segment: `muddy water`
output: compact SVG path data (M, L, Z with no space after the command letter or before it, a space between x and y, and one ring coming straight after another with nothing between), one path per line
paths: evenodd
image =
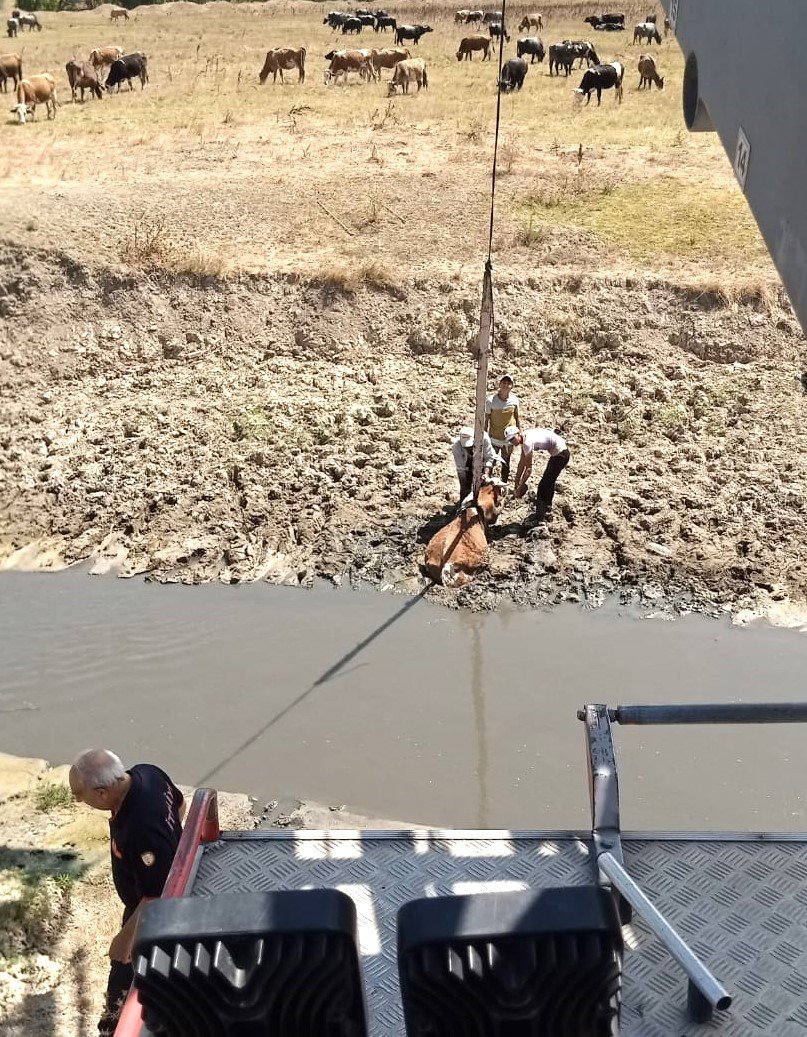
M180 781L252 793L263 802L294 795L385 817L456 826L575 827L587 823L587 799L582 727L574 713L583 702L743 701L803 699L807 641L804 636L763 626L741 630L693 616L670 623L578 608L476 615L446 611L417 598L324 588L306 592L262 585L189 587L94 579L76 573L44 575L6 573L0 576L0 750L64 761L90 744L110 745L129 761L159 761ZM626 827L805 830L805 727L618 730L624 820Z

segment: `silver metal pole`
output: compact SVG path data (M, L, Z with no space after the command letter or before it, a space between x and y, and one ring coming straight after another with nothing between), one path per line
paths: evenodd
M715 1008L724 1010L731 1006L732 997L700 960L648 898L611 853L603 852L597 859L598 867L647 924L651 930L661 941L709 1003Z

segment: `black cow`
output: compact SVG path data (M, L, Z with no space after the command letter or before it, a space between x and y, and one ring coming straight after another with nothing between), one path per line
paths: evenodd
M648 14L646 17L645 22L648 23L656 24L657 20L657 14Z
M363 14L359 15L356 15L363 27L375 27L375 23L376 19L374 15L370 14Z
M141 81L141 91L148 81L147 62L147 56L141 53L133 53L113 62L106 80L105 86L108 91L113 87L117 87L118 93L124 80L128 82L130 90L133 90L132 80L137 77Z
M625 27L624 20L625 15L613 14L599 16L589 16L583 20L592 26L595 30L602 31L623 31Z
M586 105L590 102L591 93L596 91L599 106L601 102L601 94L603 89L615 88L617 101L621 104L623 91L622 84L624 73L624 66L617 61L610 64L601 64L589 69L585 72L579 88L574 93L586 96Z
M358 17L350 16L346 18L342 24L341 29L342 34L346 34L351 33L356 34L360 34L362 30L362 22Z
M506 27L500 22L494 22L488 24L489 34L491 38L503 38L508 42L510 41L510 37L506 30Z
M417 45L421 37L427 33L434 32L432 28L428 26L418 25L414 26L408 25L398 26L396 30L396 44L400 45L407 40L411 40Z
M531 56L530 64L534 63L536 59L540 62L543 62L545 55L545 48L539 37L527 37L517 40L517 56L522 58L525 54Z
M387 15L377 15L375 21L375 31L378 32L380 31L385 32L387 28L391 28L393 31L397 30L397 21L395 17Z
M501 11L488 11L483 14L482 20L483 24L490 24L503 21Z
M559 75L562 68L566 76L570 75L575 61L580 57L580 51L572 44L568 42L549 46L549 75Z
M331 11L323 21L323 24L327 24L334 30L341 28L347 18L351 16L341 12Z
M528 64L522 57L508 59L503 66L500 81L500 87L503 93L508 93L516 89L521 90L528 68Z

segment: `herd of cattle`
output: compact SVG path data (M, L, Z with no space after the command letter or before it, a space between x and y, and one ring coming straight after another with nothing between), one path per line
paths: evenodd
M148 81L148 64L146 55L141 53L125 54L119 46L109 46L92 50L86 60L70 59L65 67L73 102L79 97L83 103L86 91L96 98L103 99L104 92L128 83L131 91L133 79L140 79L142 90ZM43 73L23 78L22 57L18 54L0 55L0 91L7 93L10 80L15 91L17 101L11 110L20 124L25 124L29 116L34 119L38 105L44 105L48 119L55 118L58 105L55 77L50 73Z
M396 46L382 48L332 49L325 53L324 84L346 82L351 73L368 82L380 80L383 68L391 71L388 94L429 87L425 61L413 57L407 45L417 45L423 36L434 31L428 24L402 24L386 10L358 9L352 12L330 11L322 21L336 33L356 35L369 28L377 34L392 30ZM602 90L614 89L617 100L621 102L625 67L622 62L601 63L592 41L567 39L546 48L538 35L528 35L517 39L515 56L503 62L499 86L505 93L521 89L529 66L548 57L549 75L571 75L574 67L586 68L576 94L588 103L594 92L600 105ZM148 61L143 52L125 54L121 47L109 46L92 50L86 60L69 60L65 67L73 101L84 100L85 92L100 100L111 89L140 80L142 90L148 81ZM12 111L20 124L35 116L37 105L45 105L48 119L55 118L57 105L55 77L50 72L24 78L20 54L0 54L0 90L7 93L10 80L17 95ZM489 61L493 50L511 39L499 11L460 9L454 15L454 24L476 26L478 31L461 38L456 55L458 61L471 60L478 52ZM270 75L284 83L284 72L295 71L300 82L305 80L306 48L279 47L268 51L258 79L262 85ZM640 89L665 85L651 55L642 54L638 63ZM611 13L586 17L583 23L603 32L625 31L625 15ZM15 36L23 28L41 31L42 26L35 14L14 9L8 21L8 36ZM634 27L633 42L661 43L662 39L654 13ZM523 15L518 25L518 32L544 30L544 16L536 12ZM126 13L124 8L112 8L112 20ZM664 19L664 36L668 34L670 22Z

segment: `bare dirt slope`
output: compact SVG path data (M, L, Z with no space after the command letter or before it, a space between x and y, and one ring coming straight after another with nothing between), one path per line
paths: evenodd
M347 42L329 30L317 3L165 5L138 9L129 23L110 25L108 10L43 15L44 30L21 38L25 70L53 70L64 100L55 121L1 126L0 282L0 560L6 565L55 566L90 558L94 568L191 581L264 578L301 583L348 574L414 590L423 541L444 520L455 486L448 453L450 436L471 417L474 336L487 231L495 90L494 62L457 62L453 5L404 1L395 10L401 20L433 25L417 49L429 66L430 90L388 100L386 82L324 86L325 52ZM797 612L804 600L804 343L720 146L711 135L686 136L679 109L683 58L672 36L653 49L665 90L638 91L637 55L628 34L595 34L599 57L627 65L625 99L582 108L573 101L577 76L549 76L545 63L531 66L522 92L503 98L494 253L498 320L491 375L513 370L526 423L561 429L573 452L550 529L523 529L529 502L510 503L495 532L492 573L449 602L491 608L502 594L527 604L583 595L595 602L612 586L652 601L667 594L700 608ZM81 105L66 100L64 60L115 41L149 55L150 84ZM268 45L307 46L306 82L259 86L256 77ZM544 43L590 35L586 5L553 0L544 6ZM369 33L350 43L381 46L392 39ZM647 14L637 1L625 7L629 24ZM527 6L509 8L515 25Z
M20 273L4 283L6 318L0 336L7 432L2 439L2 555L12 564L52 564L92 557L95 566L171 580L266 579L303 583L346 574L414 589L423 541L442 520L456 490L448 450L449 434L470 417L470 353L478 303L476 286L456 279L410 283L390 291L363 287L354 294L284 276L247 276L224 282L87 269L64 257L5 249L4 266ZM527 604L582 593L595 599L609 586L635 587L647 598L689 591L696 607L773 608L802 603L805 591L803 497L807 435L804 430L804 344L790 315L775 297L725 306L713 293L695 293L658 279L590 278L573 275L498 281L496 369L515 369L525 421L558 427L574 453L550 528L524 531L528 502L511 502L494 534L494 569L458 600L489 608L502 593Z

